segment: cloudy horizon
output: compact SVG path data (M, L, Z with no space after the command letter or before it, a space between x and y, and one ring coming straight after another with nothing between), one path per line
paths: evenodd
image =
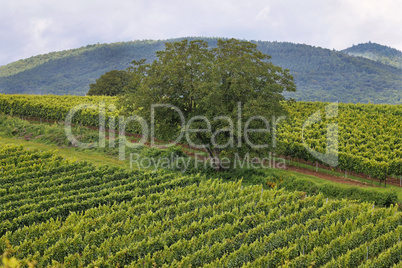
M35 55L81 47L89 44L122 42L149 39L160 40L191 36L234 38L267 41L283 41L300 43L332 49L341 50L360 43L373 42L402 50L402 33L399 28L402 23L402 3L391 0L359 0L355 1L341 0L322 1L314 0L303 1L281 0L252 0L247 2L223 0L218 2L214 1L154 0L149 1L137 0L88 0L84 1L18 0L11 1L2 0L0 12L0 32L2 39L0 46L0 66Z

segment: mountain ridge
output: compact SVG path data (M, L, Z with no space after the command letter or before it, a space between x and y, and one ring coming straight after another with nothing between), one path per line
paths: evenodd
M289 69L295 80L298 90L294 93L287 94L287 97L308 101L327 101L402 104L402 77L401 69L376 61L361 57L351 56L344 52L303 44L296 44L289 42L250 41L255 43L262 52L271 55L271 61L276 65ZM97 44L66 51L60 53L56 52L40 55L28 59L22 60L0 67L0 93L7 93L48 94L67 95L85 95L89 88L89 84L94 82L101 75L110 70L127 68L133 60L145 58L149 61L155 60L155 51L164 49L164 43L185 39L204 39L213 47L219 38L195 37L187 37L164 40L143 40L105 44ZM25 68L24 70L19 69L17 62Z

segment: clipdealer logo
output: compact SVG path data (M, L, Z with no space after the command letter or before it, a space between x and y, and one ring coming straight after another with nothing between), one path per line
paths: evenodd
M155 108L162 107L172 109L180 116L180 124L181 130L178 138L172 142L163 146L168 147L176 144L185 136L187 143L194 148L204 148L208 145L196 144L190 139L189 133L198 132L211 132L212 134L211 143L217 148L223 148L233 146L241 147L242 143L242 137L251 148L256 149L266 148L269 144L253 144L249 138L249 133L256 132L267 133L272 135L272 147L275 148L277 141L277 126L280 121L285 119L285 116L273 117L271 123L264 116L254 116L248 119L242 129L241 114L241 103L238 103L237 128L231 118L224 116L217 116L211 120L226 120L229 126L225 131L229 133L229 141L225 144L217 144L215 140L216 135L224 130L218 130L214 133L212 133L211 125L211 121L205 116L196 116L188 120L187 125L184 116L180 109L170 104L157 104L151 105L151 124L149 126L145 119L136 115L130 116L126 118L122 116L108 116L108 128L114 131L109 131L109 147L112 148L116 146L115 141L116 135L114 130L118 129L118 135L119 160L126 160L126 148L135 148L145 145L149 136L151 148L157 146L154 141L155 133ZM97 147L102 148L106 148L106 106L104 102L97 104L81 104L74 107L70 110L66 117L65 124L65 132L69 141L75 146L81 148L92 148ZM326 153L321 153L308 146L305 137L306 128L323 120L320 109L313 114L307 118L302 127L302 143L305 149L312 155L324 163L334 167L338 165L338 158L339 154L338 147L339 140L338 135L338 123L328 123L326 129ZM74 116L78 112L85 109L97 110L99 117L99 141L90 143L79 142L72 132L72 123ZM135 143L129 141L126 137L126 126L131 122L136 122L140 124L142 132L141 139ZM325 117L327 120L338 117L338 102L325 105ZM191 128L191 123L197 120L204 121L207 127L202 129L197 129ZM265 127L261 129L250 129L249 126L253 120L263 122ZM109 111L114 112L117 108L112 104L107 107ZM234 137L236 132L237 142Z

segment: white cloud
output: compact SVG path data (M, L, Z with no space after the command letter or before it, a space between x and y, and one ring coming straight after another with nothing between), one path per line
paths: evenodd
M358 0L354 1L344 0L321 1L317 0L298 1L292 0L257 0L243 1L237 0L205 1L173 0L62 0L58 1L48 0L0 0L0 34L2 38L0 45L0 65L16 60L47 52L73 48L95 43L127 41L137 39L163 39L186 36L233 37L247 39L274 41L287 41L314 45L331 48L342 49L355 44L370 41L402 49L402 37L399 29L402 24L402 2L393 0Z
M258 12L255 19L257 21L268 21L270 18L270 7L268 6L266 6Z

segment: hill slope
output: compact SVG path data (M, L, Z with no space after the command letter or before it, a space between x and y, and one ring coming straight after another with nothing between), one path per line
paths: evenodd
M259 49L268 54L272 55L272 63L289 69L294 76L297 87L297 92L288 95L298 100L311 101L349 102L356 103L392 103L390 104L402 103L402 74L400 69L364 58L349 56L344 53L322 48L299 44L272 42L259 42Z
M9 93L26 93L30 94L85 95L89 88L89 84L94 82L99 76L108 71L114 69L123 69L129 66L132 60L144 58L153 59L155 51L163 49L165 44L161 41L139 41L123 43L107 44L88 46L85 48L78 49L73 53L68 53L64 56L57 54L62 52L53 53L47 60L46 55L40 55L26 60L20 61L22 71L14 68L15 63L0 67L0 92ZM29 65L29 61L36 62ZM7 73L11 73L11 75L4 75Z
M389 65L402 69L402 52L396 49L378 44L369 42L370 43L365 43L356 45L341 51L351 56L358 56L380 62Z
M323 101L389 103L396 104L402 103L402 80L401 69L378 62L363 58L350 56L344 53L307 45L279 42L266 42L258 41L258 48L263 52L272 56L272 62L284 68L288 68L294 76L298 91L287 96L297 100L316 101ZM89 84L94 82L98 77L107 71L114 69L125 69L130 65L131 61L145 58L152 62L155 51L164 49L164 42L177 40L169 40L124 42L111 44L94 45L69 51L59 52L39 56L0 67L0 93L58 94L84 95L89 90ZM202 38L209 42L210 46L216 44L217 38Z

